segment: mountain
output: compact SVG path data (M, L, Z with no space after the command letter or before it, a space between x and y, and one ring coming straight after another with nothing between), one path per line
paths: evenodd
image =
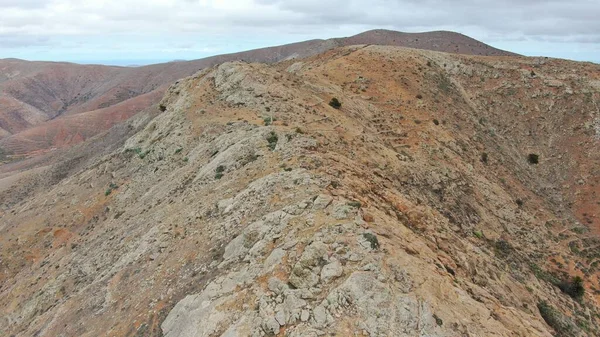
M515 55L494 48L460 34L448 32L408 33L380 30L373 30L351 37L326 40L314 40L212 57L193 61L175 62L132 68L45 62L30 62L12 59L0 60L0 149L5 153L19 156L37 154L51 149L76 144L156 104L169 84L180 78L190 75L201 69L225 62L237 60L271 63L294 58L302 58L318 54L336 47L361 44L391 45L422 49L478 55Z
M9 336L527 336L598 336L598 191L598 100L600 96L600 68L596 64L541 58L460 55L387 46L364 45L334 48L304 59L269 64L230 62L206 68L170 86L159 103L164 112L147 111L59 154L59 158L0 180L0 333Z

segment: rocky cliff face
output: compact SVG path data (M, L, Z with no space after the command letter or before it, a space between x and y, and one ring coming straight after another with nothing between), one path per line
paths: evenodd
M333 50L305 60L266 65L237 62L218 65L172 85L161 102L166 110L156 118L130 120L130 130L141 129L116 150L83 161L75 159L11 185L2 194L1 224L0 331L7 335L70 336L504 336L593 336L598 334L595 207L586 196L595 194L597 127L600 71L596 65L546 59L474 57L379 46L352 46ZM582 276L586 295L578 296L573 276ZM342 104L338 109L328 104L335 96Z

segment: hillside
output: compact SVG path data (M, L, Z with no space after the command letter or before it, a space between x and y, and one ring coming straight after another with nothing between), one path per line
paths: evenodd
M478 55L512 55L457 33L447 32L432 32L415 34L381 30L366 32L352 37L326 40L313 40L190 61L167 63L133 68L46 62L30 62L12 59L0 60L0 150L11 155L37 154L56 147L70 146L103 131L145 109L157 103L168 86L177 79L188 76L199 70L225 62L239 60L250 62L272 63L287 59L309 57L337 47L358 44L392 45L431 50ZM76 118L72 115L81 115Z
M540 58L467 56L385 46L354 46L338 48L300 61L291 60L271 65L235 61L208 68L171 86L160 101L166 109L155 118L136 116L105 134L71 149L58 164L21 175L16 183L0 178L0 297L0 334L22 336L381 336L553 336L598 336L598 205L593 201L598 190L598 108L600 73L598 65ZM575 275L582 277L586 294L577 293ZM338 110L327 104L334 96L342 103Z

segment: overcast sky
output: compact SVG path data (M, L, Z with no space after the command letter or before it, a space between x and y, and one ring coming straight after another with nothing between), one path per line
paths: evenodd
M589 61L600 62L600 0L545 1L541 0L370 0L366 1L350 0L0 0L0 58L12 57L33 60L55 60L87 63L142 64L181 59L195 59L213 55L311 39L349 36L369 29L382 28L410 32L437 30L449 30L463 33L496 47L527 55L539 55Z

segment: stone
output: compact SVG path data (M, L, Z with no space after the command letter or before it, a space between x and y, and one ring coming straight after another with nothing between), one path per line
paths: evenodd
M343 272L343 268L341 264L338 260L334 260L334 261L324 266L321 271L321 281L325 283L329 282L329 281L339 277L341 276Z
M302 310L300 318L301 321L304 322L308 321L310 317L310 312L307 310Z
M322 194L317 196L317 197L313 202L313 209L318 210L322 210L329 206L331 203L334 197L327 195Z

